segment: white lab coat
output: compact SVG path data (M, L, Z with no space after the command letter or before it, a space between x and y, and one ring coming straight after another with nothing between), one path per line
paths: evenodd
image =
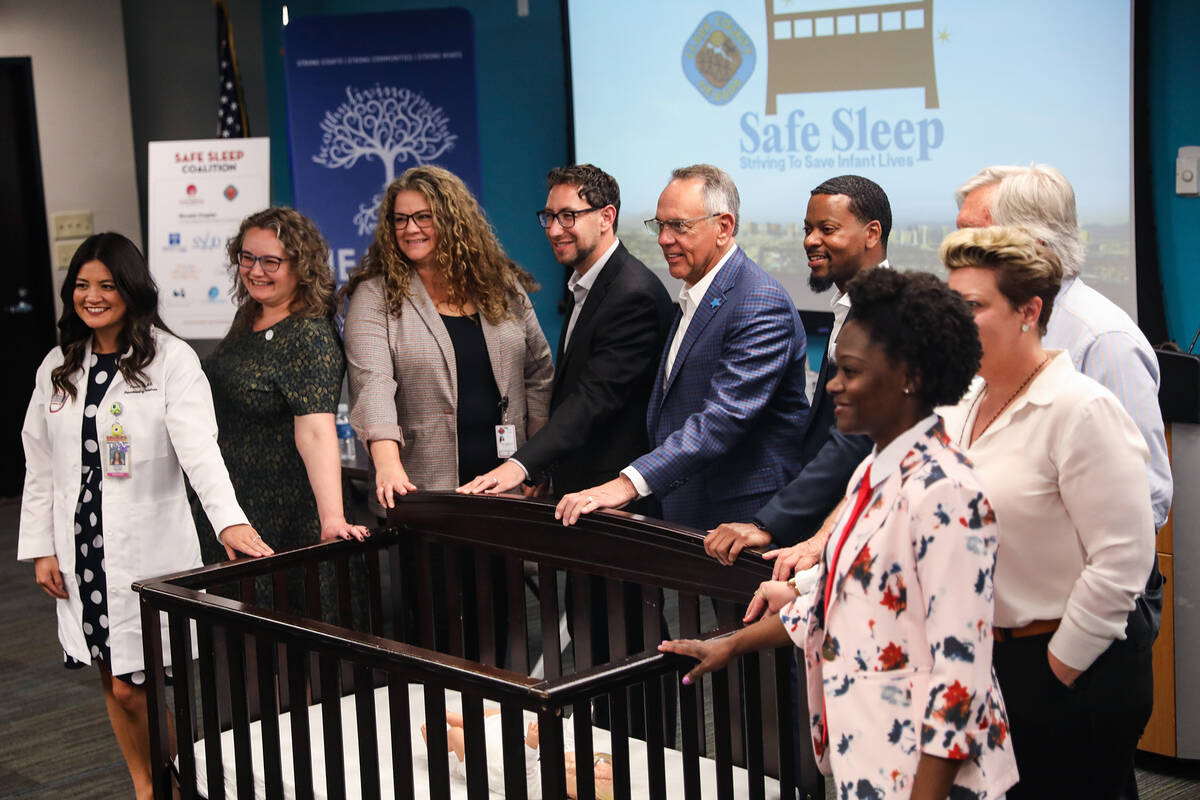
M101 446L115 419L111 409L114 400L123 406L120 421L130 442L130 478L102 478L102 518L112 674L124 674L144 668L139 607L131 582L196 567L202 564L197 534L185 492L182 465L217 532L248 520L238 504L217 444L217 429L209 385L194 351L180 339L155 328L156 357L144 371L149 380L145 389L128 385L118 370L95 413ZM51 351L40 365L22 433L27 465L19 531L18 560L56 555L69 599L57 601L59 639L66 653L85 664L91 662L82 627L82 608L75 568L74 516L81 485L81 436L91 345L89 341L82 368L75 376L76 397L54 394L50 372L64 361L60 347ZM170 662L164 616L164 657Z

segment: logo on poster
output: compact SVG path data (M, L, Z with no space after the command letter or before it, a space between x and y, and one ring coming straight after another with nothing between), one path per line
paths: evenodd
M728 14L714 11L704 17L685 43L682 55L682 65L685 76L708 101L715 105L723 105L731 101L743 87L754 71L756 50L748 35Z
M227 200L232 201L238 196L238 190L234 185L230 184L224 189L223 194Z
M210 302L220 302L220 291L218 287L214 285L209 288L207 295Z
M188 184L185 189L185 196L178 201L182 205L196 205L201 204L205 201L199 195L198 187L194 184Z
M182 299L186 298L186 289L182 287L173 289L172 294L173 297Z

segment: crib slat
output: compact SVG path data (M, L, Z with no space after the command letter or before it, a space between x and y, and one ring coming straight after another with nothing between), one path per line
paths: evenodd
M379 800L381 795L374 685L372 668L366 666L356 665L354 669L355 699L358 745L361 795L364 800Z
M541 632L544 675L548 681L561 676L561 642L559 630L559 613L557 573L554 568L544 563L538 563L539 587L539 602L541 613Z
M541 784L543 798L557 798L566 796L564 746L561 715L558 709L542 710L538 712ZM554 623L557 629L557 614ZM544 592L544 584L540 584Z
M192 744L196 740L195 722L192 710L194 691L189 668L192 661L191 626L187 618L178 613L168 614L168 621L172 661L176 739L178 743L178 764L180 775L180 800L192 800L195 796L195 753Z
M337 595L338 617L337 625L349 629L354 629L353 613L350 584L351 583L349 557L345 555L336 557L335 564Z
M737 666L727 670L729 682L729 720L732 764L743 768L746 764L745 757L744 732L740 710L742 706L742 674L744 662L738 661ZM723 628L732 628L741 624L742 609L729 602L717 601L716 605L718 623Z
M235 768L237 786L239 797L248 797L254 795L254 777L250 743L249 716L247 705L245 653L245 642L243 632L226 628L226 637L227 661L229 673L229 690L233 728Z
M326 770L326 781L328 796L332 798L345 797L344 751L341 745L343 741L340 701L340 664L337 658L321 654L319 661L322 727Z
M406 537L389 551L389 561L391 566L393 585L393 624L395 628L395 636L398 640L408 643L417 643L418 638L417 616L419 608L418 577L418 550L412 537Z
M575 743L577 796L578 800L595 800L594 752L593 735L590 717L590 702L585 700L577 702L573 705L573 727Z
M473 593L478 590L473 584L473 577L462 570L462 560L468 556L465 549L447 544L443 550L445 574L443 586L446 612L445 619L448 638L446 653L461 657L465 656L464 643L463 592Z
M381 580L380 551L374 547L365 551L364 557L366 565L367 579L366 593L368 600L368 619L367 630L377 636L384 636L384 620L382 606L382 599L384 588Z
M699 769L700 745L703 741L703 712L697 713L698 703L702 701L700 680L688 685L680 684L681 735L683 758L683 796L689 798L700 797L700 774ZM683 598L681 594L680 600L681 616L683 611ZM682 672L678 679L682 680ZM689 636L685 631L684 636Z
M419 621L419 645L431 649L437 649L434 634L433 617L435 613L431 556L432 552L429 542L423 538L417 543L418 563L417 575L418 599L415 611Z
M664 716L662 683L658 676L652 676L643 681L645 724L645 735L647 746L647 767L650 796L654 800L665 800L666 794L664 752ZM653 650L662 639L661 605L660 600L661 590L656 587L641 585L641 596L643 644L646 650Z
M320 562L313 560L305 562L304 584L305 588L304 594L305 598L306 612L309 618L315 620L323 620L321 597L321 583L319 570Z
M522 559L506 556L506 589L509 611L508 619L509 625L509 657L512 663L512 670L527 675L529 670L527 618L525 602L524 565Z
M484 664L497 665L497 643L495 633L495 619L502 612L493 606L493 580L503 581L503 577L495 575L494 557L481 550L476 550L474 554L475 588L474 630L478 644L478 660Z
M484 720L482 697L464 692L461 697L464 726L464 736L465 764L467 783L467 795L470 800L486 800L490 795L488 783L488 768L486 750L486 734Z
M774 665L778 655L774 649L760 652L760 664L758 680L762 719L762 740L769 743L778 741L780 724L787 724L788 720L779 716L775 678L776 670ZM759 749L762 754L764 775L771 777L778 777L780 773L780 766L777 749L767 746Z
M512 703L502 703L501 736L504 767L504 795L507 800L527 800L528 792L525 763L524 744L525 733L522 708ZM518 582L516 586L520 588L522 583Z
M631 780L628 732L628 696L626 687L620 687L613 690L608 696L609 707L610 737L612 746L614 789L615 798L629 798L631 794Z
M760 658L758 652L751 652L742 656L745 698L742 706L745 716L748 792L750 800L764 800L765 792L763 762L763 724L764 710L762 706L762 694L760 690Z
M388 686L393 776L394 796L398 798L412 798L414 793L413 756L411 738L411 723L409 693L409 684L400 674L392 672L388 676Z
M731 746L730 695L729 685L730 669L726 668L711 674L713 694L713 720L716 762L717 796L719 800L733 800L733 788Z
M693 593L680 592L679 597L680 631L680 638L698 638L700 631L699 597ZM695 716L696 723L698 754L703 757L707 755L707 747L706 724L704 702L704 693L701 686L697 685L695 691L691 692L692 700L694 707L692 712Z
M295 786L298 797L312 797L314 793L312 769L312 753L309 727L307 674L310 661L309 653L303 648L289 643L286 647L287 652L288 682L290 710L289 716L292 739L292 748Z
M429 800L450 800L450 784L448 770L448 747L446 723L445 690L426 683L424 687L424 700L427 738L426 740L429 769Z
M260 634L256 639L256 663L263 752L263 764L265 787L269 800L283 799L283 784L281 758L281 743L276 683L276 645Z
M168 714L165 693L165 684L162 678L164 662L160 612L142 598L140 604L140 615L143 628L147 633L144 639L145 662L144 669L147 676L147 711L149 722L152 789L159 796L170 797L171 787L167 764L170 757L168 745Z
M225 790L221 745L221 732L218 708L214 658L200 658L199 663L205 750L206 774L209 800L224 800ZM197 635L199 653L214 653L214 632L211 624L200 619L197 623Z
M774 657L775 712L778 719L777 734L779 767L778 774L781 799L792 800L796 786L797 765L794 760L798 748L792 734L797 727L801 733L808 730L808 724L805 700L798 703L793 717L792 694L798 688L793 680L792 661L794 647L776 648Z
M628 655L628 649L626 633L626 622L628 610L625 606L625 594L622 590L622 582L610 578L605 580L605 590L608 607L609 661L614 663Z
M593 610L591 589L594 581L598 591L602 584L592 576L574 571L568 579L568 584L571 588L572 625L574 633L572 639L574 651L575 670L578 672L594 665L594 655L592 647L592 618Z

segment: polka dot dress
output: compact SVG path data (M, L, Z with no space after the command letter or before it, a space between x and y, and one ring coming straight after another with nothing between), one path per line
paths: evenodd
M82 428L82 466L81 487L75 515L76 573L83 608L82 627L92 659L111 664L102 518L101 514L102 468L101 438L97 430L96 413L115 372L117 354L93 354L88 376ZM131 685L144 685L145 673L139 670L133 673L113 676ZM65 665L69 668L83 668L85 664L64 653Z

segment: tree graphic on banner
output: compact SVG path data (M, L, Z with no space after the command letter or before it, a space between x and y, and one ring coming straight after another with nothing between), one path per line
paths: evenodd
M440 107L433 106L422 94L408 89L376 86L361 90L346 86L347 100L326 114L319 124L323 134L320 152L313 156L313 161L330 169L354 167L360 160L378 159L384 166L384 188L394 179L399 166L411 161L417 166L430 163L451 149L458 137L450 132L449 119ZM368 204L361 204L353 220L360 236L369 234L374 226L376 210L382 199L382 191Z

